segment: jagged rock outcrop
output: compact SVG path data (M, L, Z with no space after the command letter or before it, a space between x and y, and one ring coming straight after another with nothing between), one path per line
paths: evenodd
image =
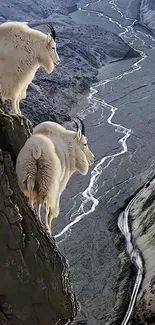
M1 109L0 114L0 324L11 325L39 325L69 324L68 321L73 319L77 312L78 304L70 284L68 265L64 257L59 252L53 240L45 232L36 215L29 209L25 198L19 189L13 165L20 149L30 134L31 125L25 118L23 127L18 120L6 114L5 115Z

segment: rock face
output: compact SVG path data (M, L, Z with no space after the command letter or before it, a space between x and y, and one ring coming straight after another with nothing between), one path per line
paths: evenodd
M68 321L73 319L77 312L78 305L70 285L69 272L65 259L58 251L53 240L47 236L36 215L28 208L26 200L19 189L17 182L13 164L20 149L30 134L29 122L24 119L24 126L21 126L19 122L1 111L0 114L0 262L0 324L15 325L25 324L26 325L37 325L68 324Z
M140 19L142 23L143 23L152 30L154 30L155 32L155 4L154 0L143 0L141 1L140 10Z

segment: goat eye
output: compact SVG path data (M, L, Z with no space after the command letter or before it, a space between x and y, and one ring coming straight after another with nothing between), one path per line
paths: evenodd
M87 143L85 143L84 146L87 146Z
M52 46L52 50L55 50L54 46L53 48Z

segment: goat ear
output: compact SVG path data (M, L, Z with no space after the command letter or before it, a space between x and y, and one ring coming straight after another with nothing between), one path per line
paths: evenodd
M49 33L47 36L47 43L48 45L51 41L51 35Z
M81 140L81 138L82 134L80 129L78 129L77 134L77 139L80 140Z

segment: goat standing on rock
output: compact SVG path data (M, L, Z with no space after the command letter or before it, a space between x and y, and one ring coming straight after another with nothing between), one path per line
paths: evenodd
M16 163L16 170L19 186L21 190L29 199L29 203L32 208L35 202L38 207L38 214L40 219L40 207L44 205L46 210L45 223L47 231L51 234L51 225L52 219L57 217L59 213L59 204L61 195L66 187L71 176L75 171L79 171L81 174L86 175L90 166L94 161L94 155L90 150L87 143L87 139L85 135L85 128L83 123L80 119L81 125L81 129L76 121L77 131L66 130L67 129L55 122L45 122L41 123L34 128L33 134L27 141L19 153Z
M38 68L43 67L48 73L52 73L55 67L59 64L60 60L56 50L56 45L55 41L56 35L54 28L51 24L48 25L51 30L51 34L47 35L37 30L30 28L26 23L20 22L7 22L0 25L0 90L1 100L4 101L10 99L12 102L12 108L11 113L21 115L19 104L20 100L26 98L26 91L29 85L32 81Z

